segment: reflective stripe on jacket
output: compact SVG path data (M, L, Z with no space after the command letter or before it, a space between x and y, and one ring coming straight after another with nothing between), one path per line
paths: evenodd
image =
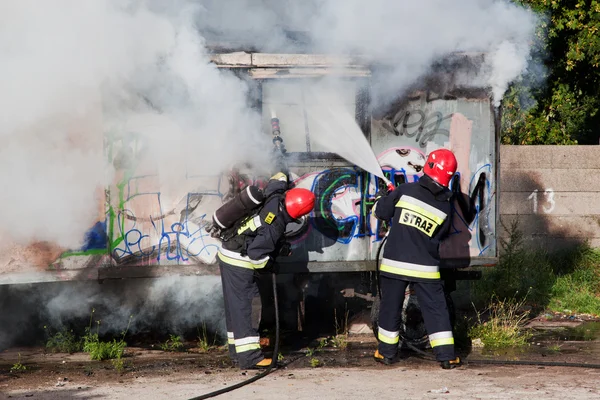
M388 259L384 257L380 265L380 271L392 274L414 278L429 279L440 279L439 266L431 266L401 262Z
M218 252L217 256L218 256L220 260L230 265L244 268L253 269L260 269L264 268L267 264L270 258L268 256L258 260L252 260L247 256L243 256L238 252L228 250L221 248Z

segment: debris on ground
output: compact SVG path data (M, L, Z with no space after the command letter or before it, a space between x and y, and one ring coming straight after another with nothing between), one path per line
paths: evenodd
M63 378L58 378L58 380L55 386L57 387L61 387L65 385L68 380L69 379L65 377Z
M440 389L434 389L429 391L430 393L443 394L449 393L449 391L447 387L444 387Z

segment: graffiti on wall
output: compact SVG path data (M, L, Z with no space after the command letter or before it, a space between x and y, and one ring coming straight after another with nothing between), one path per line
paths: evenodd
M382 125L386 130L398 136L404 136L412 139L422 148L426 147L427 143L434 140L436 135L441 135L448 138L450 134L449 130L441 127L443 122L452 118L452 115L445 115L438 111L428 112L418 109L414 110L399 110L393 117L385 119Z
M106 192L106 213L89 231L84 247L78 251L62 254L61 263L65 266L69 261L88 257L85 266L102 265L157 265L214 264L220 243L208 235L204 228L211 218L213 212L236 191L249 184L265 185L267 177L237 172L216 176L186 174L176 195L162 191L160 176L150 168L144 168L144 148L135 137L112 139L109 155L117 172L114 183ZM485 144L494 140L494 133L481 127L493 126L479 120L473 129L473 120L486 116L466 116L450 107L450 101L438 100L419 107L412 105L373 123L372 145L385 175L396 185L417 181L422 174L427 152L440 147L449 147L456 153L460 169L450 185L455 194L453 220L449 238L442 246L442 253L446 258L495 255L494 161L488 152L474 153L476 135L486 136ZM306 224L294 230L290 237L294 251L309 261L370 260L389 227L371 215L375 193L385 186L379 178L355 167L324 168L308 165L292 171L294 183L315 193L317 200L315 208Z

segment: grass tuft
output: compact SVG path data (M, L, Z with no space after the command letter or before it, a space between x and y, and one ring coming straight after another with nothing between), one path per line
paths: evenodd
M89 353L91 360L97 360L99 361L111 359L120 359L122 356L127 343L122 340L118 340L114 339L108 342L100 340L97 333L92 334L87 334L84 339L83 351Z
M10 370L11 373L23 372L28 369L27 368L27 367L21 363L21 355L22 354L18 353L18 362L14 364L13 365Z
M469 336L474 340L479 339L483 344L484 348L491 349L526 346L532 335L528 331L524 330L524 325L529 314L529 310L525 310L524 301L507 300L503 300L496 298L484 312L478 312L478 324L472 327L469 332ZM483 315L487 315L487 320L482 318Z
M199 333L198 338L198 348L199 348L201 352L207 352L211 350L213 348L217 347L217 336L215 335L214 334L212 344L209 340L209 336L207 332L206 324L204 323L203 322L202 328L202 332L197 332Z
M52 335L50 335L46 343L46 349L54 353L67 353L71 354L82 350L83 344L82 340L75 335L72 330L63 329L65 330L60 331ZM43 329L48 329L45 325Z
M95 333L91 333L91 327L95 310L93 308L90 318L90 325L86 329L86 333L83 339L83 351L89 353L91 359L101 361L111 359L119 359L124 355L124 350L127 345L124 339L131 323L132 317L130 317L127 329L122 333L122 337L118 340L114 339L111 341L101 341L99 337L99 329L101 321L97 319L97 328Z
M181 337L177 335L170 334L168 339L167 339L165 343L161 344L160 348L164 351L172 352L181 351L184 345L183 345Z
M342 328L338 322L337 313L334 308L335 335L331 337L330 341L333 347L335 347L344 350L347 348L348 342L347 331L348 333L348 319L349 313L347 310L345 313L344 324Z

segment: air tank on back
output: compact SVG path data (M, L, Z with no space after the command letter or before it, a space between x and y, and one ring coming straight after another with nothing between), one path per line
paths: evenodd
M256 186L250 185L243 190L229 201L216 210L213 215L213 223L221 229L226 229L231 227L240 219L251 214L251 212L263 203L264 199L264 195L260 188Z

